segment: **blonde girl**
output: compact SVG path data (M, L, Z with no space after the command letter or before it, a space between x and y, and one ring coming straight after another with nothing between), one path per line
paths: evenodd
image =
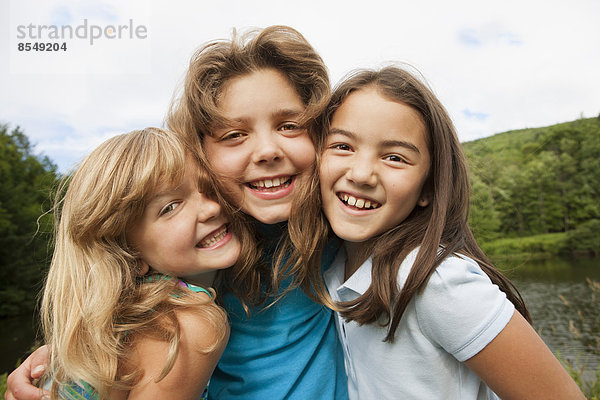
M529 324L529 314L515 287L495 269L475 241L467 223L469 204L469 182L466 162L450 119L442 105L428 88L405 70L390 66L379 71L357 71L336 88L324 119L327 136L320 167L321 190L324 212L334 233L345 242L325 277L330 294L339 305L338 333L344 344L350 399L493 399L499 396L503 399L567 399L584 398L578 388Z
M233 268L224 271L222 303L228 314L231 330L229 342L211 378L208 394L210 399L347 399L347 380L343 364L343 352L338 342L332 311L311 298L327 292L320 280L321 265L329 265L335 254L335 246L329 246L322 252L319 245L326 237L326 222L310 226L303 223L309 205L318 201L318 181L315 173L316 146L322 139L315 122L329 101L330 88L327 70L320 56L299 32L286 26L273 26L205 45L195 53L191 60L182 93L173 104L167 119L167 127L191 141L200 139L200 156L206 161L218 184L217 194L237 221L255 233L250 237L241 237L242 246L259 249L263 256L260 262L244 256ZM28 380L37 365L30 357L8 380L9 392L19 400L39 399L39 394L29 389Z
M216 271L234 265L240 253L240 243L217 203L209 198L210 184L194 154L196 146L187 145L174 133L154 128L148 128L111 138L94 150L62 184L67 193L57 201L57 226L54 253L44 291L41 312L46 341L51 352L47 378L52 378L51 391L53 398L142 399L199 399L204 390L214 367L227 341L228 327L224 311L213 302L214 291L208 288Z

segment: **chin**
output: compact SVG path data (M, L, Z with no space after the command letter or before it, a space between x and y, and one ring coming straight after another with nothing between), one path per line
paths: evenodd
M372 236L363 233L361 234L349 234L353 231L350 228L346 229L341 229L335 230L337 229L332 228L333 232L335 233L337 237L345 241L353 243L361 243L369 240ZM356 228L353 229L356 230Z
M270 225L279 223L284 222L286 222L289 218L289 216L280 216L276 217L270 217L254 218L256 219L260 222L264 224Z
M250 215L260 222L267 225L279 223L284 222L288 220L290 215L290 207L285 207L284 209L278 210L274 210L270 212L267 210L258 210L248 214Z

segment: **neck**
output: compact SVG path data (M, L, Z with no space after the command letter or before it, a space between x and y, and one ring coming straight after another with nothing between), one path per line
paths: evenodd
M212 287L217 271L211 271L183 278L187 282L205 288Z
M364 262L370 255L370 247L368 241L364 242L351 242L345 241L344 244L346 250L347 256L345 267L344 281L345 280L349 279Z

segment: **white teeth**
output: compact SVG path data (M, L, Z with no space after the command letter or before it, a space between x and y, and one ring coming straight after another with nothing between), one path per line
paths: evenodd
M285 187L290 183L292 177L280 177L272 179L267 179L255 181L250 184L251 187L255 188L268 188L266 189L274 188L278 188L282 186Z
M374 209L380 207L380 204L376 202L364 199L354 197L345 193L342 193L337 196L348 205L361 209Z
M223 228L217 232L216 231L215 235L207 239L202 240L200 243L200 247L209 247L219 242L226 236L228 231L226 226L223 226Z

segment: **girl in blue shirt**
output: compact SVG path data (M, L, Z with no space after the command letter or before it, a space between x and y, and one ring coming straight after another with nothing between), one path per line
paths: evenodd
M315 177L315 146L321 139L316 120L328 102L330 89L326 67L320 57L300 33L288 27L274 26L229 40L210 43L202 48L192 57L181 98L174 104L168 119L169 129L191 136L200 135L202 152L219 184L223 202L230 205L233 216L255 230L257 242L262 246L263 259L258 263L242 263L223 275L223 303L229 315L231 330L230 341L210 381L209 399L345 399L347 395L342 351L336 336L334 319L330 310L310 298L320 273L319 259L321 252L315 250L315 238L304 240L308 227L302 224L305 204L315 201L318 186ZM330 245L324 253L322 263L329 265L335 253ZM309 258L315 266L312 271L307 268Z

